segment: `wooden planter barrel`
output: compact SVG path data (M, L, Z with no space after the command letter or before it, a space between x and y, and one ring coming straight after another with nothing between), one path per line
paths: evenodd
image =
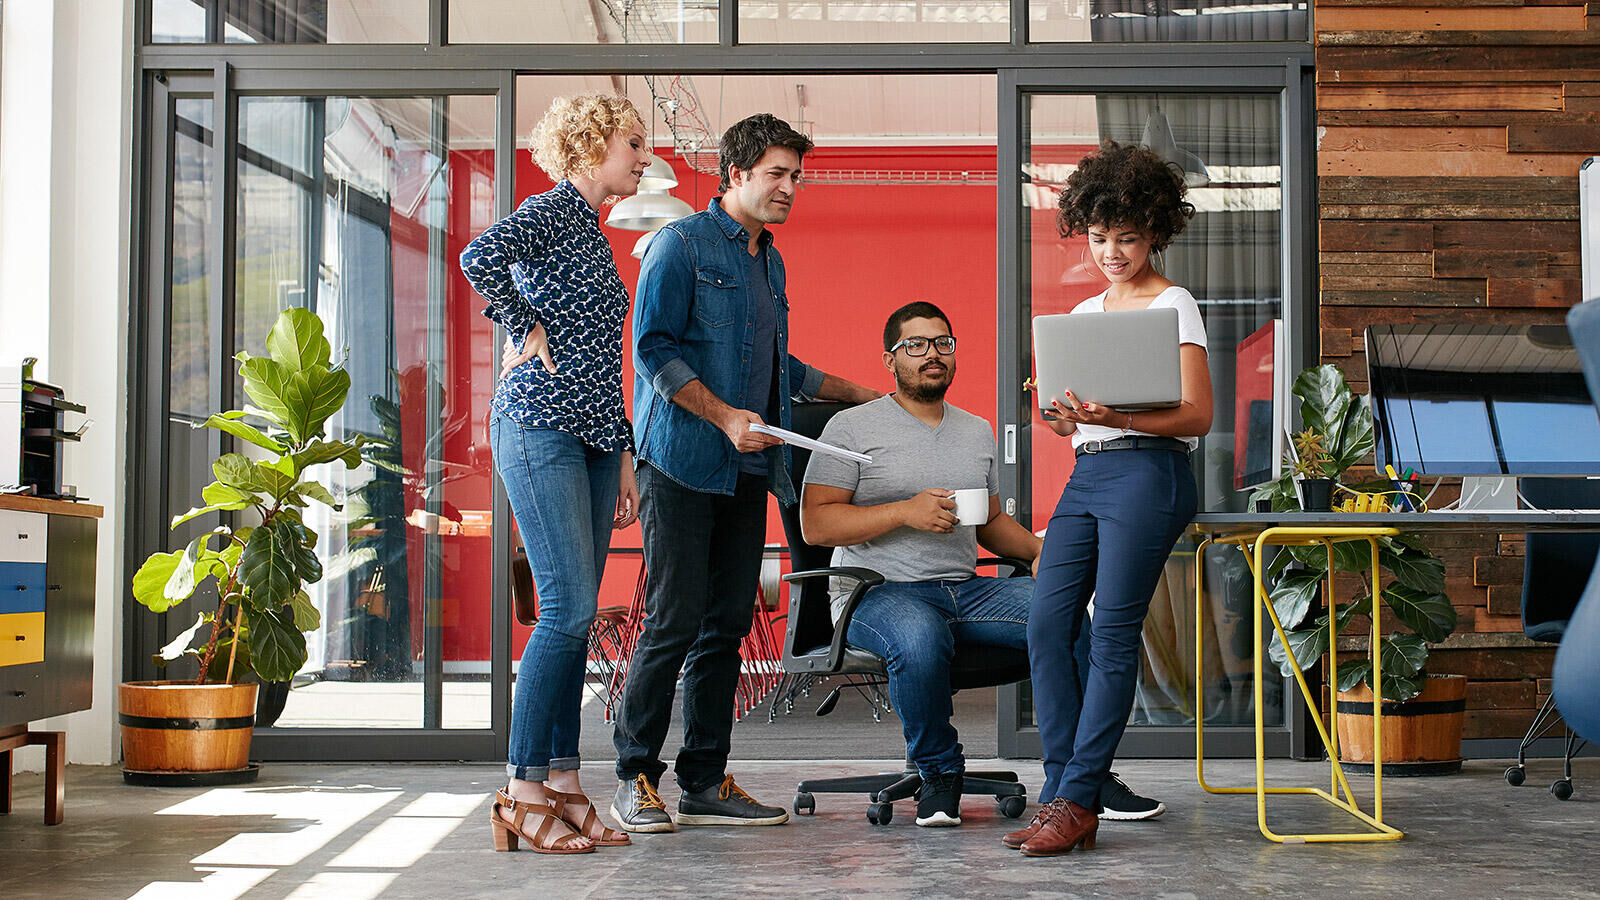
M135 783L172 784L224 783L253 779L256 769L249 764L249 751L255 715L257 684L198 684L173 682L127 682L119 685L119 709L125 780Z
M1385 774L1405 775L1448 774L1459 771L1461 763L1461 745L1467 678L1461 674L1426 677L1422 694L1405 703L1387 702L1383 703L1383 765ZM1351 690L1339 693L1337 733L1341 759L1350 770L1370 772L1375 757L1372 738L1372 693L1365 683Z

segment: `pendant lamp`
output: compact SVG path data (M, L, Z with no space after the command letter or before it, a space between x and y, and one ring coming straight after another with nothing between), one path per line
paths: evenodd
M653 231L671 222L691 214L695 211L686 203L663 191L641 191L633 196L622 199L611 210L606 221L607 225L618 229L642 231Z
M645 233L637 240L630 254L635 259L642 259L646 252L648 247L652 240L658 232L654 230Z
M668 191L678 186L679 182L671 165L658 156L652 154L651 160L644 170L639 183L639 191Z
M1182 170L1185 183L1190 188L1203 187L1210 183L1204 163L1199 156L1177 146L1169 120L1160 110L1155 110L1148 117L1143 130L1140 143L1168 162L1177 164Z

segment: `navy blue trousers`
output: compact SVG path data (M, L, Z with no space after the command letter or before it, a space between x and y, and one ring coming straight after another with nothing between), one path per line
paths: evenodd
M1165 564L1177 540L1197 512L1197 491L1186 454L1169 450L1133 449L1080 455L1048 527L1029 617L1028 640L1035 715L1043 746L1045 777L1040 803L1063 797L1093 811L1131 711L1138 671L1143 622ZM1089 623L1089 662L1086 678L1080 671L1075 651L1091 597L1096 611Z

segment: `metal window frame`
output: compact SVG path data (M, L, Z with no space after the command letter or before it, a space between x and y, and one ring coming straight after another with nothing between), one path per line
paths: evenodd
M150 4L135 4L134 117L138 130L130 150L137 190L132 199L134 272L130 287L135 352L129 355L131 452L127 462L130 513L125 543L128 560L140 560L163 544L166 509L162 460L170 308L167 215L171 197L172 159L160 109L178 90L208 92L215 106L218 209L208 240L222 257L213 289L224 313L232 309L232 214L238 185L233 156L240 96L395 96L491 94L497 97L495 215L508 215L514 205L516 80L521 75L766 74L983 74L996 76L1000 92L998 123L1000 171L1015 171L1020 149L1020 98L1024 90L1245 90L1272 84L1283 91L1284 158L1313 173L1310 40L1289 42L1137 44L1028 43L1028 0L1012 0L1008 42L912 44L740 44L736 0L720 0L717 42L679 45L577 44L449 44L449 0L429 0L426 44L150 44ZM490 729L266 729L255 735L255 754L262 759L372 760L500 759L509 727L510 679L492 680ZM1315 357L1314 178L1285 179L1285 289L1303 312L1292 364ZM1017 251L1021 205L1015 193L1001 190L997 295L1001 372L1016 370L1018 341L1025 332ZM491 621L509 620L510 512L503 486L494 480ZM135 604L126 593L125 677L150 677L149 652L164 643L167 628ZM1038 755L1038 735L1017 728L1016 690L1002 689L999 720L1002 755ZM1127 755L1171 756L1182 729L1132 729L1123 746ZM491 642L492 671L510 672L510 629L495 629ZM1306 746L1304 725L1270 739L1270 753L1298 752ZM1248 728L1235 744L1227 729L1211 729L1219 753L1246 755ZM1004 420L1020 423L1018 398L1003 392L997 409ZM1010 496L1027 497L1015 465L1001 476ZM231 344L232 318L218 324ZM208 34L221 33L212 14Z

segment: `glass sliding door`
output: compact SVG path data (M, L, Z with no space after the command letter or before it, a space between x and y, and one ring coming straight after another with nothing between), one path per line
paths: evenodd
M163 446L149 448L143 466L161 487L161 521L195 504L218 452L254 453L255 447L194 425L216 411L246 404L234 354L265 354L265 338L282 309L314 311L352 383L346 406L326 424L330 438L365 438L364 463L355 469L324 465L311 472L343 507L306 510L325 576L308 590L323 619L307 637L308 661L289 685L275 724L258 730L253 754L263 758L479 758L503 753L509 678L505 651L503 579L496 578L495 482L484 428L497 358L496 334L456 263L467 242L497 218L500 97L493 93L429 93L402 95L241 93L222 99L187 96L152 87L165 123L167 171L148 188L165 217L149 228L152 296L162 297L146 343L166 365L145 375L160 382ZM198 597L130 637L131 656L148 659L157 639L181 631L216 600ZM219 523L215 513L158 539L169 550Z
M1187 227L1153 262L1165 276L1194 293L1206 323L1209 365L1215 394L1214 425L1191 458L1204 512L1243 510L1251 486L1242 455L1251 452L1248 432L1261 410L1235 403L1254 389L1263 358L1250 355L1265 337L1270 352L1273 321L1300 314L1286 294L1285 135L1283 93L1230 89L1225 84L1209 90L1050 88L1017 91L1017 151L1014 181L1002 177L1002 190L1012 192L1015 228L1014 285L1018 300L1013 371L1002 373L1001 383L1019 384L1032 374L1031 316L1064 313L1109 286L1089 256L1086 237L1062 238L1057 227L1057 200L1079 160L1107 140L1149 146L1182 170L1197 212ZM1122 751L1126 755L1184 755L1192 753L1196 697L1194 541L1185 536L1174 548L1146 620L1137 690ZM1204 707L1208 739L1222 755L1254 719L1249 576L1236 552L1209 550L1201 657L1205 662ZM1031 397L1010 404L1018 424L1015 478L1020 521L1042 532L1073 470L1072 444L1044 427ZM1037 747L1030 693L1025 685L1014 692L1016 748ZM1282 681L1273 675L1264 686L1266 721L1278 723L1286 750L1288 718ZM1270 387L1264 419L1270 429Z

